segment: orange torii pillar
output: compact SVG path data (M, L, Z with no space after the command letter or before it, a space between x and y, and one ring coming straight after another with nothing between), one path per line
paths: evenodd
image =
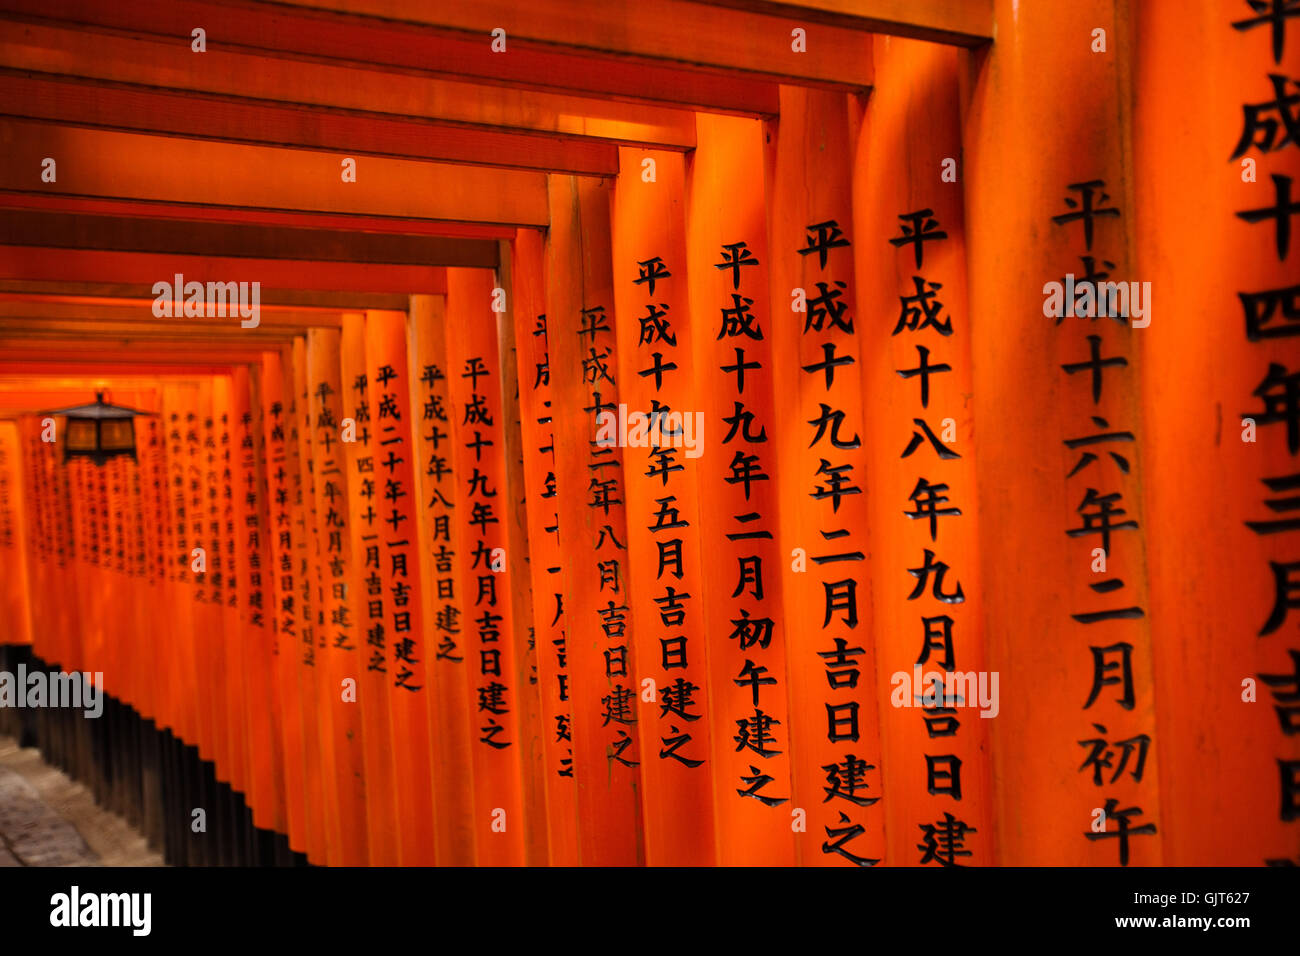
M549 864L556 866L578 865L578 820L571 726L571 690L563 589L563 556L559 545L558 500L554 438L555 407L552 398L543 240L540 231L519 229L513 246L510 314L514 322L525 493L533 639L535 645L539 696L545 823Z
M873 581L867 560L868 494L864 463L876 423L867 421L856 363L871 345L856 307L855 244L851 191L854 136L862 105L840 94L782 87L780 117L771 136L769 196L770 317L777 423L763 463L780 461L781 545L789 691L797 717L785 742L791 747L794 772L793 806L806 811L806 828L798 838L801 864L873 866L885 859L884 811L879 802L887 772L880 751L876 646L872 639L871 592L885 583Z
M164 454L165 424L161 416L161 388L155 394L153 408L157 414L135 422L137 454L141 484L141 517L144 523L148 589L147 612L140 619L141 656L138 662L141 682L147 689L145 698L147 709L140 707L142 716L160 733L173 689L168 686L162 665L164 660L157 637L160 608L164 608L171 567L166 542L166 529L169 522Z
M1278 123L1278 99L1300 75L1300 18L1277 26L1244 3L1188 5L1164 0L1134 5L1136 45L1132 52L1136 106L1133 151L1138 208L1136 273L1162 305L1134 338L1145 370L1141 398L1146 437L1145 476L1151 627L1156 650L1156 734L1166 847L1165 864L1215 866L1300 865L1300 744L1295 699L1300 663L1300 615L1293 595L1300 578L1300 527L1295 520L1300 451L1294 394L1300 372L1300 322L1296 318L1300 256L1296 212L1276 213L1286 188L1300 196L1300 147ZM1289 224L1290 245L1278 248Z
M1160 741L1155 735L1152 646L1144 543L1149 536L1143 507L1144 449L1138 342L1145 333L1121 317L1097 317L1095 298L1077 294L1067 308L1065 289L1073 283L1135 279L1132 240L1136 211L1128 167L1131 108L1129 4L1100 0L1054 6L995 0L997 21L1016 24L986 51L970 55L959 180L965 190L973 389L982 581L989 668L1001 674L1001 714L992 723L998 861L1005 865L1155 865L1161 863L1164 826L1158 792ZM1093 762L1133 747L1122 777Z
M361 713L367 828L366 840L368 863L373 866L395 866L399 864L399 824L391 708L388 691L387 660L379 551L379 516L376 508L373 457L376 447L370 413L365 314L352 312L342 315L340 362L343 395L340 428L348 480L348 516L352 559L348 584L355 598L359 651L353 674Z
M274 666L275 700L279 711L286 808L285 833L291 850L301 853L307 850L305 827L305 761L303 728L298 681L298 659L300 655L300 624L295 609L297 594L295 586L294 541L300 530L294 526L292 478L296 457L289 454L289 436L292 425L285 389L286 380L281 353L276 350L262 353L262 383L263 422L266 438L271 554L274 571L275 662Z
M521 799L527 821L523 836L525 865L545 865L548 858L548 835L545 823L545 782L546 766L543 740L549 731L544 724L538 670L538 650L534 634L526 485L524 477L524 446L516 338L511 291L514 286L513 241L498 240L499 258L492 309L496 323L497 360L501 373L498 385L501 394L505 501L502 506L505 539L515 655L514 679L519 691L517 700L520 740Z
M697 149L687 163L686 240L689 316L680 310L672 319L690 350L674 360L692 369L697 383L688 409L704 414L699 458L694 462L700 548L704 556L692 605L664 589L664 613L683 615L679 622L706 637L707 667L706 693L712 722L714 861L721 865L793 865L801 820L792 799L790 732L795 716L788 687L788 643L782 608L784 556L777 543L780 463L773 450L776 422L771 323L765 303L769 261L763 190L743 187L764 181L763 128L759 120L698 114ZM752 733L760 712L746 675L762 667L778 685L763 685L761 716L769 719L780 743L760 746ZM725 334L740 325L727 319L748 309L757 314L761 336ZM755 455L770 479L744 485L734 468ZM762 588L746 577L756 578L762 568Z
M372 644L371 662L382 666L387 678L391 711L395 779L399 817L399 858L402 865L433 865L436 861L434 785L428 697L433 692L428 673L437 645L423 624L421 567L427 557L420 552L418 487L415 479L416 457L405 312L377 311L366 312L366 346L374 496L369 501L377 515L367 548L377 551L379 591L367 584L368 600L381 602L383 614L378 623L384 636L383 648Z
M244 646L239 581L240 570L245 562L244 543L237 531L235 518L236 472L236 453L234 449L234 377L214 376L213 416L217 447L216 515L219 536L216 568L221 576L221 607L222 627L219 651L223 676L223 695L217 703L227 742L225 773L232 788L247 794L248 736L245 720L243 657Z
M877 649L883 759L888 792L881 806L886 823L887 861L897 865L987 865L995 861L988 735L1001 685L986 674L977 529L974 423L966 397L971 393L971 319L967 308L962 190L955 173L961 134L956 50L939 45L891 38L876 42L873 61L878 79L859 130L854 168L854 217L860 353L857 358L866 406L871 409L866 466L874 589L870 634ZM927 552L949 569L940 585L911 576L910 569L925 568Z
M332 744L332 735L327 723L329 711L321 708L318 660L322 641L318 633L319 551L316 511L307 355L305 336L297 336L292 345L292 364L286 367L292 378L286 385L286 393L294 396L290 411L293 427L290 442L296 437L297 473L294 483L295 521L298 533L295 539L297 607L300 628L299 673L306 767L307 824L310 862L325 866L329 859L328 835L331 818L337 816L336 772Z
M459 548L457 523L463 494L455 464L457 431L449 382L445 295L411 295L408 324L411 350L410 373L419 521L424 612L431 661L426 671L431 683L429 714L435 758L433 781L436 816L437 859L440 865L469 866L475 862L475 784L470 732L473 695L465 672L468 664L463 564L468 558Z
M638 718L644 741L641 765L646 864L672 866L705 865L714 863L714 764L711 749L714 720L708 697L709 649L705 638L703 577L697 485L698 461L697 403L692 354L693 328L688 309L688 261L685 228L685 160L683 154L623 148L613 197L612 232L614 310L618 347L619 405L605 410L596 435L612 445L624 445L622 475L628 511L626 563L613 587L629 607L637 657Z
M322 730L324 750L333 754L333 778L324 780L326 792L334 792L334 811L329 820L328 844L330 865L363 866L367 860L366 831L366 799L363 726L357 695L357 668L363 634L356 595L350 586L352 552L349 528L348 474L339 423L343 417L343 387L340 358L341 332L332 328L312 328L307 333L308 392L318 548L319 626L316 661Z
M167 382L163 384L160 408L160 446L157 452L163 485L165 523L160 530L164 571L160 628L168 637L157 644L158 661L156 671L165 690L164 706L160 713L159 726L178 738L184 737L188 730L194 695L181 689L191 686L181 682L183 650L189 639L191 605L185 598L190 564L189 549L183 546L188 537L184 522L184 492L183 439L185 425L179 384Z
M0 500L0 549L4 556L0 562L8 569L3 586L3 602L0 607L4 622L3 644L31 645L30 607L34 600L39 600L40 592L32 589L34 574L27 552L27 529L32 522L28 511L36 505L30 490L24 487L24 453L18 421L1 421L0 426Z
M521 865L524 861L524 835L528 824L522 804L520 698L526 691L518 686L510 575L525 572L522 560L514 562L506 549L509 500L505 470L505 432L502 409L504 391L498 355L493 273L486 269L447 269L446 324L446 371L452 421L452 467L457 490L454 539L459 557L464 669L472 715L468 724L474 801L471 825L475 843L475 862L481 865Z
M245 542L244 564L240 569L240 602L245 611L244 658L246 724L248 735L250 785L246 795L256 827L286 833L283 749L275 682L276 571L271 556L271 539L274 534L271 523L270 475L261 395L262 367L258 362L235 370L233 411L237 417L234 435L239 447L236 457L239 492L236 499L242 506L242 519L237 530Z
M193 537L191 567L195 580L193 595L195 684L191 685L198 700L198 729L195 742L202 760L213 764L213 774L224 777L226 742L224 723L216 702L224 692L224 662L220 646L222 627L219 580L220 525L216 517L216 483L215 438L213 424L213 376L204 375L198 382L198 397L191 426L194 440L190 440L191 432L187 430L187 483L190 531ZM204 789L204 811L213 810L206 803L211 795ZM202 554L194 555L194 548L202 548Z
M193 529L194 511L190 489L192 448L200 442L196 425L199 390L198 381L188 381L164 388L164 408L174 409L174 417L169 415L169 458L174 516L173 566L175 570L173 606L175 626L170 654L172 658L172 686L178 688L179 698L174 733L190 746L198 748L200 733L200 696L197 692L183 693L179 689L196 687L196 642L197 618L194 594L196 586L192 551L201 544Z
M37 635L44 631L47 638L58 630L48 603L36 599L52 592L60 564L66 563L66 535L58 536L49 468L50 447L40 440L41 422L36 416L21 416L16 423L21 444L20 463L22 467L23 493L25 504L24 536L19 543L24 555L28 583L26 594L31 595L31 600L26 600L27 644L34 647L38 642ZM71 606L76 602L57 602Z
M550 226L546 243L546 308L552 402L559 541L564 558L562 575L574 769L576 779L580 863L584 865L639 865L645 861L641 815L641 763L651 749L642 745L637 700L639 689L631 608L622 448L597 445L597 412L617 412L620 396L610 237L610 186L607 182L553 175L549 179Z

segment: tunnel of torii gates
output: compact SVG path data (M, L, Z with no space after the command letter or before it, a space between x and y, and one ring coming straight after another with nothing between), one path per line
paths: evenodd
M1300 23L1295 4L1228 0L781 0L752 4L668 0L449 4L401 0L303 0L218 6L205 0L0 0L0 631L8 689L0 729L32 740L183 863L538 865L1288 865L1300 861L1300 140ZM71 457L65 408L95 401L134 408L135 456ZM48 671L86 672L108 701L99 719L30 696ZM1085 284L1124 282L1130 308L1086 305ZM214 314L217 283L244 283L246 311ZM1052 310L1052 282L1072 285L1064 310Z

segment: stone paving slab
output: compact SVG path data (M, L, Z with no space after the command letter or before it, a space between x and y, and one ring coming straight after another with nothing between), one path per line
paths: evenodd
M99 858L86 843L77 829L44 801L37 790L19 774L7 768L0 767L0 843L14 863L7 863L0 858L0 865L51 866L78 866L97 865Z
M19 865L138 866L152 867L164 865L161 854L149 847L146 839L123 818L96 804L93 793L84 785L43 760L40 751L31 747L20 747L14 738L0 735L0 772L17 774L45 805L74 830L89 848L89 856L86 860L64 864L57 861L71 855L64 850L54 854L54 862L33 863L29 860L15 858L14 853L5 841L4 827L0 824L0 867ZM40 861L50 847L37 847L33 854ZM23 800L30 803L30 794L23 791ZM11 782L9 793L20 793Z

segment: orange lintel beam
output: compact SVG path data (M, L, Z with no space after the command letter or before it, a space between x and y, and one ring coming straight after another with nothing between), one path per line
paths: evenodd
M496 241L418 236L379 235L337 230L324 230L90 215L0 208L0 235L12 236L15 244L50 247L219 256L255 259L291 259L322 262L343 262L422 266L457 266L494 267L500 253Z
M0 279L21 279L59 282L72 277L84 282L123 282L151 287L158 281L174 282L174 274L182 274L186 281L259 281L263 287L345 292L446 294L445 268L436 267L335 263L139 253L0 245Z
M596 97L585 97L481 85L476 83L296 59L288 60L236 51L212 42L201 56L191 52L189 34L169 39L138 38L10 21L0 26L0 66L15 70L64 75L312 106L327 106L487 128L515 129L560 136L610 140L616 144L680 150L694 148L694 112L648 104L631 105Z
M368 68L469 79L492 85L571 93L627 101L649 101L711 112L769 115L777 113L778 93L776 84L723 71L685 70L672 65L645 62L634 69L593 69L590 57L516 42L505 57L494 53L482 37L417 25L264 5L236 6L204 0L134 0L129 4L106 4L99 0L0 0L0 10L38 19L76 23L138 35L185 38L197 23L205 26L210 44L237 51L365 64Z
M397 216L370 216L296 212L273 209L246 209L234 207L51 195L35 185L30 192L0 192L0 208L37 209L46 212L62 212L150 218L319 229L366 233L476 239L508 239L515 234L515 226L423 220Z
M0 188L84 196L418 218L455 221L541 226L547 225L546 177L543 173L371 157L355 157L355 181L344 181L346 156L293 149L192 140L55 125L24 120L0 119ZM55 182L41 181L45 158L55 159Z
M0 72L0 110L12 116L103 128L256 144L271 144L337 152L343 155L365 155L595 175L615 175L618 170L617 145L588 140L561 140L552 135L468 127L410 117L397 117L317 106L305 107L206 94L164 91L103 81Z
M198 325L193 319L182 318L135 323L125 326L120 323L102 323L92 319L79 321L38 321L0 318L0 336L20 336L35 341L129 340L134 341L173 342L181 338L191 345L206 343L221 345L244 342L240 337L257 337L264 347L279 343L291 343L298 330L260 326L249 329L242 328L238 322L222 324L209 320Z
M153 319L152 308L155 298L123 298L17 293L0 291L0 321L18 319L31 322L92 320L102 323L136 323ZM260 328L303 329L314 327L341 328L341 311L297 309L263 303L260 307ZM223 320L216 318L203 320L210 324L221 324Z
M155 381L162 376L174 376L182 380L191 376L205 376L231 373L231 367L250 364L246 361L208 364L194 364L184 367L121 356L112 359L88 357L80 358L57 357L46 355L33 358L15 359L0 357L0 376L26 376L93 377L97 379L120 375L146 377Z
M508 43L543 44L568 51L610 58L629 66L648 62L693 67L720 68L792 84L862 89L871 85L871 35L834 25L817 25L745 10L722 10L688 0L566 0L476 0L472 3L450 2L431 3L426 0L286 0L290 5L380 17L475 33L487 49L494 28L505 29ZM808 32L808 54L793 51L791 30L804 24ZM605 68L619 69L617 62Z
M30 338L0 338L0 353L6 361L84 361L94 363L116 363L132 361L184 366L199 363L205 365L231 365L253 361L267 346L262 340L250 337L247 346L227 345L205 349L197 354L192 343L180 339L171 345L154 342L137 343L127 338L113 342L100 341L88 342L34 343Z
M803 21L964 47L978 46L992 39L994 18L992 0L699 0L710 5L745 9L786 18L797 22Z
M292 310L345 312L361 309L400 310L409 297L401 294L349 291L326 291L274 288L262 288L262 308L274 307ZM9 295L21 298L99 298L119 300L153 300L152 284L147 285L112 281L48 280L28 278L0 278L0 295ZM437 276L435 281L441 286L445 281Z

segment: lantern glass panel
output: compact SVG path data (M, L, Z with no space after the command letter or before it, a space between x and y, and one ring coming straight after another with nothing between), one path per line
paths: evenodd
M134 446L133 427L130 419L122 419L120 420L104 420L100 422L100 448L105 451L131 450Z
M65 440L66 446L70 451L95 451L97 447L96 421L91 420L79 419L69 419L66 424Z

